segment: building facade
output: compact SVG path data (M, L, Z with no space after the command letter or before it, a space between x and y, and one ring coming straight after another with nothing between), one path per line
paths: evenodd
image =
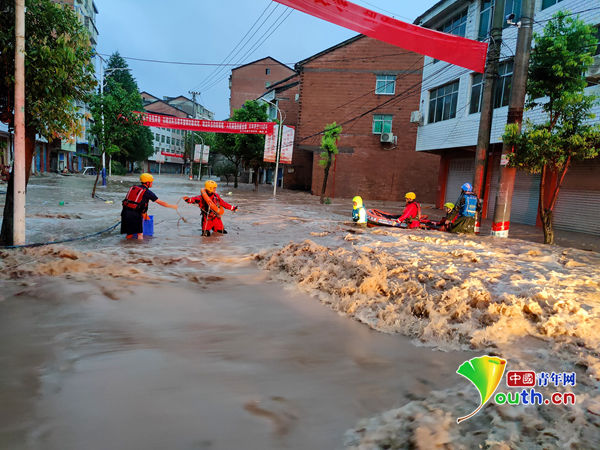
M233 111L242 107L246 100L254 100L261 96L271 85L290 76L294 75L294 70L282 63L270 57L266 57L233 69L229 79L230 97L229 101L230 107L230 118L233 114Z
M295 64L300 78L299 114L294 151L303 151L310 155L312 172L311 191L314 195L320 195L324 174L323 168L319 165L321 133L328 124L335 122L343 128L338 147L340 152L330 170L326 193L328 197L350 198L360 194L367 204L369 200L402 201L406 192L415 191L419 202L434 202L436 192L439 157L425 152L415 152L418 125L410 122L411 112L418 109L423 61L423 56L362 35L359 35Z
M154 154L148 158L146 170L151 173L163 173L182 174L188 160L185 154L185 140L187 131L183 130L158 127L149 127L153 137ZM166 97L162 100L146 92L141 93L144 104L144 110L150 113L185 118L193 117L194 111L196 119L214 120L214 113L198 103L194 104L191 100L183 96L175 97Z
M437 202L438 207L446 201L455 201L459 194L461 183L473 181L475 153L481 109L482 75L426 56L424 60L419 114L414 116L419 124L416 147L417 152L441 155ZM596 159L574 164L569 170L559 196L554 215L555 228L600 234L600 161ZM501 138L506 123L518 27L506 24L504 29L499 74L494 94L494 111L488 169L485 183L483 216L492 217L494 209L500 170ZM489 0L466 1L462 0L442 0L415 20L415 24L469 38L482 40L488 38L494 2ZM532 225L539 224L538 211L540 175L517 171L510 221ZM545 24L559 10L568 10L595 27L600 23L600 8L590 8L590 2L585 0L536 0L534 32L541 33ZM596 56L596 63L587 75L590 86L585 91L599 93L600 58ZM506 0L504 15L515 14L514 23L521 17L521 0ZM541 110L533 110L525 112L525 120L542 121ZM600 115L600 105L596 105L594 113Z

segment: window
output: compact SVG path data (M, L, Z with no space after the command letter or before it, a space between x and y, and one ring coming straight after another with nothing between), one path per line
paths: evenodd
M450 119L456 117L458 95L459 81L454 82L430 91L429 110L429 114L428 123L432 123Z
M464 37L466 32L467 14L467 10L464 10L462 13L454 17L443 24L443 25L437 29L442 32ZM508 0L506 1L512 1Z
M160 142L160 137L158 133L156 133L155 136L155 140L158 142Z
M483 40L487 38L491 28L493 12L494 0L482 0L480 10L478 38L479 40Z
M164 143L165 141L165 135L161 135L161 142Z
M375 94L388 95L393 95L395 92L395 79L396 79L395 75L377 75L376 81L376 85Z
M513 68L513 60L499 64L499 77L496 83L494 95L494 108L505 106L509 104L511 86L512 82Z
M266 82L265 83L265 88L268 88L269 87L271 83L268 81Z
M477 113L481 111L481 107L483 88L484 87L483 74L477 73L472 76L471 98L470 103L470 114Z
M600 25L598 25L594 28L596 28L596 32L595 35L598 42L596 49L594 53L594 56L600 55Z
M265 74L268 75L270 74L270 68L266 68L265 70Z
M563 0L543 0L542 3L542 10L554 5L562 1Z
M498 78L495 87L493 97L493 107L497 108L508 105L510 97L510 92L512 79L513 65L513 61L511 60L500 64L498 70ZM483 74L474 74L472 78L470 109L470 114L481 112L482 94L483 94L484 82Z
M506 0L505 6L504 17L510 15L511 13L515 15L513 22L517 22L521 17L521 6L522 0ZM505 19L503 29L509 26Z
M373 115L373 126L372 130L373 134L391 133L392 127L392 121L393 115Z
M170 145L171 138L168 136L166 138L166 143Z

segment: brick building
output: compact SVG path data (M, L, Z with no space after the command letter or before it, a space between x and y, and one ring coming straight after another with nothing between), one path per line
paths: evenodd
M424 61L420 109L422 119L418 131L416 151L441 155L437 205L457 199L461 183L473 181L475 153L481 109L482 75L426 56ZM600 158L573 164L567 173L554 213L554 228L578 231L600 235ZM488 170L486 178L483 213L489 217L493 217L500 170L501 138L506 124L512 74L512 61L516 46L517 28L506 25L503 31L503 41L495 99ZM493 1L481 0L468 2L461 0L442 0L415 20L415 24L451 33L472 39L484 39L489 35ZM538 211L540 175L517 171L512 202L511 221L532 225L539 224ZM589 0L536 0L535 11L534 32L541 33L544 26L554 13L561 9L570 11L589 24L596 26L600 23L600 10L589 7ZM600 58L597 51L596 62L587 75L590 85L585 91L600 93ZM514 13L516 23L521 15L521 0L506 0L504 16ZM525 112L525 120L542 121L539 109ZM555 178L548 177L545 192L551 192ZM596 105L595 111L598 121L600 105Z
M362 35L359 35L297 63L295 67L300 77L300 110L294 152L304 151L312 161L311 192L315 195L320 195L324 172L319 164L321 133L326 125L335 121L344 127L338 145L340 152L330 170L326 196L349 198L360 194L368 205L368 200L387 200L402 201L407 191L415 191L420 202L433 202L436 194L439 156L415 152L417 125L410 122L411 112L418 110L423 56Z
M246 100L254 100L261 96L271 85L290 76L294 75L295 71L282 63L270 57L266 57L238 67L232 70L229 80L230 94L230 117L233 113L233 110L241 108Z

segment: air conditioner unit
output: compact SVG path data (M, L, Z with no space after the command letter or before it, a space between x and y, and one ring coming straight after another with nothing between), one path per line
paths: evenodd
M420 111L418 110L416 111L411 112L410 121L412 123L417 123L421 124L422 122L422 115Z
M385 143L395 143L395 136L391 133L381 133L380 138L380 142Z

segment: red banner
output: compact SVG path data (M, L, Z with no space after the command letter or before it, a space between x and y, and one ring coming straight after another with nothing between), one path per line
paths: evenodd
M454 35L444 33L403 22L367 9L345 0L273 0L279 3L338 25L355 31L384 42L478 72L484 72L488 44Z
M141 113L144 117L142 125L175 129L209 132L224 133L253 134L272 134L274 122L242 122L216 121L168 116L148 113Z
M183 158L184 156L183 154L173 153L162 151L161 152L162 155L177 158Z

